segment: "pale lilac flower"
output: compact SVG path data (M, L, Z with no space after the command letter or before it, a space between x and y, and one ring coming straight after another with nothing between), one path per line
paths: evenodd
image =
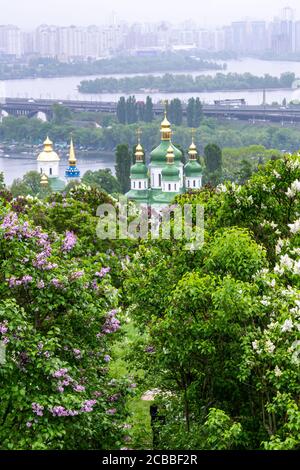
M37 403L32 403L32 409L34 413L38 416L43 416L43 414L44 406L41 405Z
M68 369L64 368L58 370L51 374L55 378L59 378L63 377L68 374Z
M2 323L0 323L0 334L6 334L8 330L7 324L8 324L7 320Z
M76 245L77 239L76 235L72 232L68 231L66 231L65 238L64 243L63 241L62 251L66 253L72 250L75 245Z
M73 389L74 391L79 392L83 392L85 391L85 387L81 385L76 385Z
M102 268L100 272L96 272L95 275L98 277L102 278L106 276L111 270L111 268L109 267L105 268Z
M77 349L73 349L73 352L76 359L80 359L82 358L82 354L81 350Z
M117 409L115 408L111 409L110 409L106 411L106 414L111 415L115 415L117 413Z
M109 362L111 361L111 357L109 355L105 355L104 357L104 361L108 363Z

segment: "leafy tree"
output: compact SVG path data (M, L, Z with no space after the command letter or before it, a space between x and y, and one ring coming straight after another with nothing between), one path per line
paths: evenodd
M130 177L131 157L128 145L121 144L117 146L116 155L116 176L119 183L120 187L122 193L126 193L130 188Z
M153 103L151 97L149 96L147 96L145 108L145 114L144 118L145 122L150 123L153 121L154 117L153 107Z
M61 125L66 123L67 122L72 119L72 114L69 108L66 107L57 103L56 103L52 106L53 120L56 125Z
M176 98L172 100L171 101L168 107L168 115L169 119L172 123L173 124L179 126L182 124L183 117L183 113L181 101Z
M198 96L195 100L194 109L194 119L193 126L194 128L198 128L199 127L203 117L203 106Z
M103 169L105 170L90 171L92 170L87 171L83 176L82 183L89 185L94 186L105 191L110 194L112 193L116 193L120 192L120 186L118 181L112 174L111 169Z
M117 105L117 114L118 122L121 124L126 124L127 121L126 116L126 102L124 97L120 97L120 98Z
M41 187L40 182L41 176L38 172L34 171L30 171L24 175L22 179L15 179L12 184L10 189L14 197L22 195L24 196L28 195L35 196L40 193Z
M188 101L187 110L186 108L187 118L187 125L192 128L196 126L194 126L195 118L195 100L194 98L190 98Z
M0 435L1 449L31 450L119 448L124 436L122 429L126 418L125 405L130 383L128 379L118 380L108 373L112 342L120 327L117 311L118 306L111 281L109 260L106 255L92 257L86 249L86 240L82 240L70 231L60 233L46 232L32 223L24 214L15 212L14 206L1 207L0 250L0 327L1 365L0 412L1 424ZM51 225L51 211L64 210L74 219L83 209L82 203L70 198L61 203L49 204L27 198L25 210L39 215L43 223ZM85 205L85 222L93 219ZM88 226L94 240L93 224L86 223L85 230ZM3 351L6 357L3 363Z
M4 190L5 188L4 176L3 172L0 172L0 190Z
M243 159L240 164L239 166L239 170L236 173L237 182L240 184L245 184L246 181L249 180L249 179L253 173L253 171L251 163L247 160Z
M299 449L299 405L299 268L298 251L300 231L299 217L300 199L300 160L298 154L267 162L242 186L229 182L215 189L208 187L197 193L180 195L176 199L177 204L203 205L205 214L205 243L199 251L189 253L183 249L184 240L141 242L126 270L125 299L126 305L140 334L129 357L132 363L145 369L144 387L158 388L156 402L165 423L158 426L158 449Z
M214 185L218 184L220 180L222 173L222 152L220 148L215 144L210 144L205 147L204 152L204 158L206 169L206 180Z
M126 119L128 124L136 123L138 120L138 116L137 105L136 100L134 96L130 96L126 101Z

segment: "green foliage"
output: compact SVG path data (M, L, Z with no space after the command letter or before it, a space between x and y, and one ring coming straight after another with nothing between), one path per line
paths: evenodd
M131 157L128 146L128 145L117 145L116 156L116 176L120 186L122 193L126 193L130 188L130 177Z
M193 128L198 128L200 125L201 121L203 117L203 110L202 105L199 98L190 98L188 101L187 110L186 108L187 118L187 126Z
M179 99L175 98L176 99L171 100L168 107L168 119L175 125L179 126L182 124L183 118L183 113L181 101Z
M118 296L109 273L110 257L104 252L93 257L89 247L94 246L93 207L96 203L95 190L85 189L82 195L86 202L80 202L80 188L73 191L74 196L55 204L28 197L23 206L16 199L13 204L0 207L0 299L0 345L5 347L5 359L0 366L1 387L0 392L0 446L2 450L101 449L115 449L124 445L124 434L123 426L127 416L126 407L127 396L131 396L130 381L124 377L117 380L109 375L109 357L114 339L118 334L119 322L111 329L111 318L119 314ZM82 226L77 228L78 237L67 231L67 226L80 219L80 207L86 209L86 215L81 214ZM39 217L48 229L47 233L32 222ZM90 238L90 244L84 237L84 229ZM98 204L102 201L97 193Z
M178 93L185 92L203 92L219 90L242 90L253 89L276 88L290 88L296 77L294 73L285 73L279 77L273 77L267 74L262 77L253 75L249 73L240 74L234 73L230 73L226 74L218 73L214 76L209 76L201 75L194 77L191 75L174 75L167 72L163 77L158 76L148 75L120 78L98 78L94 80L83 80L79 86L79 91L83 93L136 93L141 92L145 89L156 89L162 92Z
M156 449L300 449L299 405L299 260L300 162L298 154L270 161L262 167L242 187L232 183L221 184L215 189L207 187L197 193L178 196L175 202L182 204L203 205L205 212L205 243L201 250L191 253L183 250L182 241L162 242L149 242L141 244L126 271L124 302L140 333L133 354L128 355L128 359L145 370L144 387L160 390L156 399L162 419L156 423Z
M0 172L0 189L1 191L5 189L4 175L3 172Z
M69 108L65 107L62 105L56 103L52 106L53 120L56 125L62 125L64 124L72 118L72 114Z
M103 190L110 194L120 192L120 187L119 183L116 178L112 174L111 169L105 169L103 170L92 171L90 170L85 173L82 178L82 183L87 185L94 186L99 189Z
M41 176L38 172L34 171L30 171L24 175L22 179L18 179L14 180L10 188L11 193L15 197L23 195L25 196L28 195L35 196L40 193L41 189L40 180L41 180Z
M216 186L220 182L222 174L222 150L215 144L208 144L204 150L205 172L205 178L206 182L210 183Z

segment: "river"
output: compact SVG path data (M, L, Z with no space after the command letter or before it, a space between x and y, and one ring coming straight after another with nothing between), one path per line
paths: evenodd
M9 98L58 99L67 99L101 101L116 101L125 93L105 94L96 94L92 95L79 93L77 88L81 80L100 78L105 75L98 75L94 76L71 77L57 78L46 78L15 80L0 81L0 98L11 97ZM254 75L261 76L268 74L279 77L283 72L293 72L300 78L300 62L276 61L266 61L249 58L245 58L240 60L233 60L227 61L227 69L225 73L242 73L249 72ZM190 96L199 96L201 100L207 103L212 103L215 99L236 98L245 98L248 104L261 104L263 99L262 90L254 91L245 90L239 92L235 91L196 93L151 93L154 103L164 99L171 99L176 96L186 102ZM275 101L280 103L285 97L288 101L296 99L300 99L300 89L296 90L289 89L287 90L269 90L266 97L268 104ZM186 73L194 76L203 74L210 75L214 75L220 71L197 71L195 72L180 72L180 74ZM138 74L118 74L113 77L118 78ZM139 99L145 99L146 94L134 94ZM161 73L154 73L153 75L161 76ZM221 64L225 61L219 61Z
M81 80L100 78L105 75L93 76L54 78L46 78L0 81L0 100L8 97L12 98L55 99L68 99L100 101L117 101L122 94L108 94L90 95L79 93L77 88ZM254 75L261 76L268 74L279 77L283 72L293 72L300 78L300 63L285 61L265 61L249 58L226 61L227 67L226 73L242 73L249 72ZM263 90L247 90L245 91L235 91L200 93L157 93L151 94L154 102L175 97L187 102L190 96L199 96L205 103L212 103L215 99L238 98L245 98L248 104L257 105L263 102ZM36 155L11 155L6 157L0 153L0 172L5 171L5 182L10 185L14 178L20 177L28 171L36 169ZM78 164L81 170L82 174L89 169L109 168L114 169L114 155L102 153L96 154L86 154L78 154ZM281 103L284 98L291 100L300 99L300 90L285 89L287 90L267 90L266 100L269 104L275 101ZM179 72L181 74L186 73L194 76L202 74L215 75L218 71ZM67 156L61 161L61 176L63 176L67 163ZM118 78L138 74L118 74L113 77ZM145 99L146 94L135 94L137 99ZM163 73L153 73L159 77Z
M37 171L37 165L36 161L37 155L31 154L30 151L27 155L17 154L6 155L0 154L0 172L4 172L5 182L8 186L17 178L21 178L26 173L33 170ZM99 169L110 168L114 174L115 157L112 153L98 152L77 152L77 163L82 175L88 170L92 170L94 171ZM60 175L63 179L66 168L68 165L68 158L64 151L63 156L60 152L61 159L60 168Z

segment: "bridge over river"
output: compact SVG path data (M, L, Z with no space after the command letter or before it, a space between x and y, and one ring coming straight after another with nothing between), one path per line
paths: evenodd
M68 108L74 112L103 112L115 114L117 109L117 102L89 101L57 100L47 100L43 99L31 100L20 98L6 98L4 102L0 105L1 110L4 111L10 115L34 117L39 113L44 113L48 118L52 116L54 104L59 104ZM276 122L300 122L300 106L290 105L287 107L280 106L260 105L253 106L244 104L240 105L224 105L218 104L210 105L204 104L203 109L204 115L209 117L238 119L243 120L258 120ZM154 104L154 114L158 116L163 114L164 108L163 104ZM183 112L186 113L186 104L183 104Z

